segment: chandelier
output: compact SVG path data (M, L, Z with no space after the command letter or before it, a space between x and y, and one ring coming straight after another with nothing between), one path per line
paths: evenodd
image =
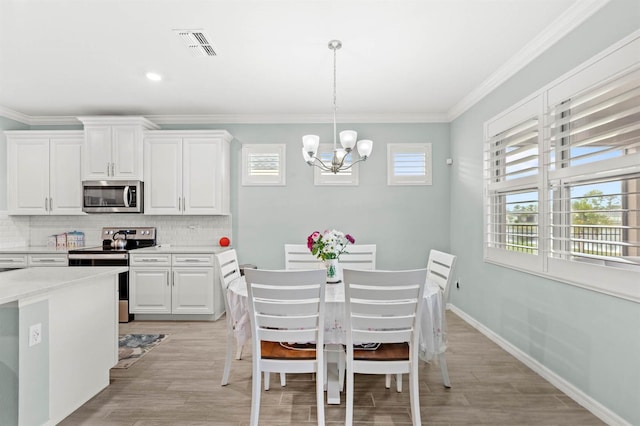
M342 42L338 40L331 40L328 44L329 49L333 51L334 58L333 77L333 156L330 164L326 164L317 156L320 138L316 135L307 135L303 136L303 157L307 164L311 166L315 166L325 171L329 171L335 174L343 170L348 170L355 164L366 160L371 154L373 142L370 140L363 140L357 141L357 132L353 130L347 130L341 131L339 135L342 148L337 148L336 132L336 114L337 110L336 97L336 51L342 47ZM356 161L352 161L345 165L345 158L351 152L356 145L360 159Z

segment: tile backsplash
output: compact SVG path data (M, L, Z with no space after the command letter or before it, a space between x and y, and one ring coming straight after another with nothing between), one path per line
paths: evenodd
M152 226L157 228L157 239L159 244L168 244L180 246L188 246L217 245L220 238L224 236L231 237L232 221L231 216L156 216L136 214L95 214L83 216L9 216L0 213L0 248L7 248L25 246L46 246L48 236L71 231L83 231L85 235L86 246L95 246L101 244L101 228L105 226L118 227Z
M0 212L0 248L5 248L22 247L28 245L29 237L29 217L18 216L20 217L13 216L9 216L5 213Z

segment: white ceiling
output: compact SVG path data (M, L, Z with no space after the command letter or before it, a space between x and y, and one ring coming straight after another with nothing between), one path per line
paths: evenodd
M330 39L341 39L343 47L337 54L337 97L339 121L434 121L451 119L600 7L606 0L141 0L0 0L0 111L36 123L52 116L108 115L177 116L225 121L330 121L332 106L333 55L326 45ZM217 57L199 57L191 54L172 29L202 29L209 35ZM146 80L146 71L156 71L165 77L160 83Z

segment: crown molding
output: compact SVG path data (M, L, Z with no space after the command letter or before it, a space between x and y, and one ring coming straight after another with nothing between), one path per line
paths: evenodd
M31 125L80 125L82 124L77 117L73 116L30 116Z
M20 113L11 109L1 106L0 107L0 116L19 122L24 124L31 125L31 117L25 114Z
M217 114L213 115L153 115L145 116L151 121L158 124L226 124L231 123L254 124L272 124L277 123L282 124L331 123L333 119L331 114ZM366 114L341 114L339 122L346 123L413 123L446 122L447 118L446 114L429 114L423 113L401 114Z
M169 124L283 124L332 123L332 114L213 114L211 115L148 115L143 117L156 125ZM340 116L340 122L345 123L445 123L449 121L446 113L440 113L370 114L344 114ZM83 117L67 116L30 116L0 106L0 116L8 118L29 125L81 125Z
M611 0L582 0L576 2L555 20L549 26L502 66L486 80L448 111L447 116L448 121L454 120L506 81L581 24Z

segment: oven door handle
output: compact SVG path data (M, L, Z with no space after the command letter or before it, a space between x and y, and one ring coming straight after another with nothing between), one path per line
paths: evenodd
M131 196L130 185L129 187L128 185L124 187L123 196L124 207L130 207L131 200Z
M68 259L97 260L127 260L129 257L127 252L122 252L120 253L104 253L100 254L80 253L68 253Z

